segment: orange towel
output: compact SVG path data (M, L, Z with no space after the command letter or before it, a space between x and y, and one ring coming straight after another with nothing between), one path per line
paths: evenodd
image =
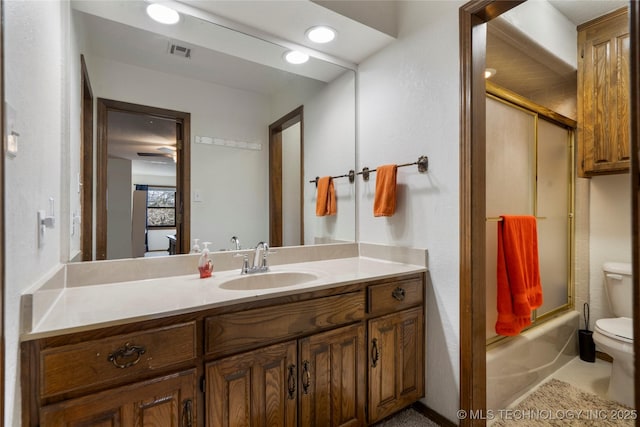
M498 223L497 286L497 305L498 317L495 327L496 332L501 335L511 336L518 335L522 329L531 324L531 311L541 306L543 301L540 277L536 218L532 216L502 216L502 221Z
M319 178L317 186L316 215L316 216L335 215L337 211L336 198L332 177L325 177Z
M378 166L376 169L376 186L374 202L374 217L387 216L391 216L395 213L396 205L396 187L397 165L392 164L390 165Z

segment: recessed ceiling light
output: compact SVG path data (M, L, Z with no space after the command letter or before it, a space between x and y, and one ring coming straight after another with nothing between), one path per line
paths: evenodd
M311 28L306 31L306 35L308 39L316 43L327 43L335 39L336 33L332 28L325 26L316 26Z
M309 59L309 55L299 51L289 51L285 53L284 57L286 61L292 64L302 64L308 61Z
M493 77L497 72L495 69L491 68L486 68L484 75L485 79L487 79Z
M170 25L175 24L179 21L180 17L178 12L168 7L161 4L155 3L151 3L146 9L148 15L154 20L160 23Z

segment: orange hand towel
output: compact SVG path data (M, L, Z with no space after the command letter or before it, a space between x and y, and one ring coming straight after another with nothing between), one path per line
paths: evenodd
M327 176L318 179L317 189L316 212L316 216L335 215L337 211L336 198L332 177Z
M527 326L531 324L531 311L541 306L543 301L540 277L536 218L532 216L502 216L502 221L498 223L497 284L497 305L498 317L495 327L496 332L501 335L512 336L517 335Z
M393 164L389 165L379 166L376 169L376 186L374 202L374 217L387 216L391 216L395 213L396 205L396 188L397 166L398 165Z

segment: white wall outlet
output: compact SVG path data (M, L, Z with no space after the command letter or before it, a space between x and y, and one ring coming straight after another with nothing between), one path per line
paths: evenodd
M194 190L193 193L193 201L196 202L203 202L201 190Z

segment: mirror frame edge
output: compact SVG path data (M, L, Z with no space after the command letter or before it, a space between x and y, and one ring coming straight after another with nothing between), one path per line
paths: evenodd
M0 403L0 427L4 427L5 409L5 311L4 307L5 303L5 246L6 242L5 237L5 178L4 180L5 167L4 163L5 159L4 152L0 158ZM0 133L4 141L5 133L5 110L4 105L5 93L4 86L5 82L4 51L4 2L0 0L0 104Z

